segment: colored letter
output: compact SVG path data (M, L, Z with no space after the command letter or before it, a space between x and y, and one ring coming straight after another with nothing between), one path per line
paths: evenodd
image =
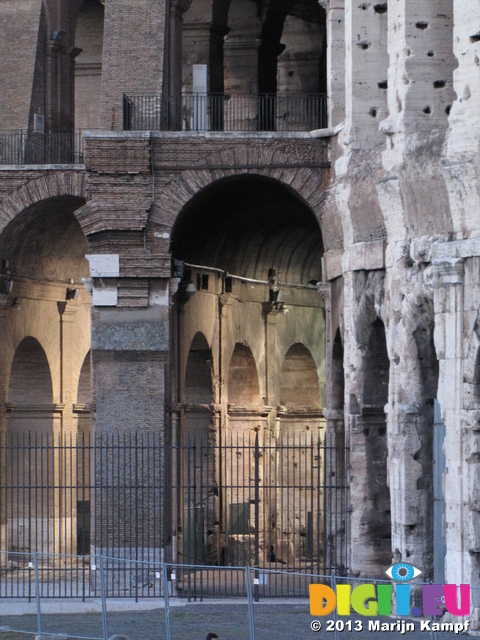
M423 615L428 616L442 616L444 612L443 604L440 600L444 594L443 585L437 584L430 584L422 586L423 594Z
M351 612L350 603L351 585L336 585L337 609L338 615L343 616L349 616Z
M449 613L456 616L465 616L470 614L470 585L466 584L460 585L460 598L461 602L459 608L457 604L457 586L455 585L448 584L444 586L445 606Z
M378 610L378 615L383 616L390 616L392 607L392 584L381 584L377 586Z
M375 599L376 594L375 591L375 586L372 584L363 584L356 587L353 591L351 597L351 603L353 608L358 614L366 616L375 616L378 612L378 607L377 602ZM368 600L368 609L365 605Z
M409 584L396 584L395 590L396 594L396 603L397 615L410 615L410 593L411 589Z
M335 592L328 586L320 584L309 584L310 610L310 614L314 616L323 616L331 614L335 608L336 600Z

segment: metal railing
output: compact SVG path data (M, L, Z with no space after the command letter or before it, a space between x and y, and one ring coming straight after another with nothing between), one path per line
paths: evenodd
M2 598L31 598L31 563L34 552L43 554L39 572L42 582L42 597L89 597L96 588L96 574L91 570L90 555L104 554L107 597L153 597L158 596L155 577L146 566L169 559L182 564L182 579L177 584L179 596L192 597L205 587L205 594L234 596L245 589L230 576L225 584L214 581L207 567L255 566L311 574L348 572L348 487L346 479L348 451L320 433L290 433L278 439L269 434L222 434L222 442L194 440L175 446L166 446L159 436L150 433L116 434L71 438L29 432L9 435L0 442L0 547L9 553L0 556L0 594ZM296 581L287 577L269 580L261 588L265 595L288 597L305 594L306 580ZM202 570L188 568L192 565L204 566ZM132 579L132 566L138 574Z
M277 95L222 95L184 94L180 96L143 95L123 94L123 116L124 130L206 131L247 132L277 131L282 132L303 132L327 127L327 99L325 95L297 95L293 94Z
M110 580L109 557L102 554L92 555L89 559L89 571L96 577L90 581L91 595L99 600L99 611L94 613L85 611L80 615L61 616L41 610L45 595L41 568L53 560L37 552L32 554L14 554L17 560L24 555L23 565L28 566L30 585L30 599L34 607L31 616L10 614L2 615L0 634L12 632L54 638L77 638L81 640L107 640L111 632L120 632L133 640L150 636L147 630L153 623L156 637L160 634L168 640L205 637L206 632L216 631L222 637L233 637L252 640L268 637L304 637L310 630L321 631L336 640L341 640L345 631L363 631L371 636L384 630L380 627L384 622L393 635L416 634L434 640L439 637L451 639L467 628L466 618L459 618L454 622L445 622L445 631L437 631L435 625L442 619L411 609L411 615L400 614L396 611L394 590L398 588L389 580L365 577L359 578L328 574L292 572L248 566L219 567L191 566L166 562L131 562L126 570L133 581L148 574L155 583L156 606L146 622L146 613L132 603L125 603L120 619L109 608L107 584ZM335 592L340 585L349 586L352 591L361 584L373 585L377 600L380 605L379 588L383 588L382 607L374 616L356 613L353 606L339 614L336 606L330 614L317 616L311 613L308 588L312 584L322 584ZM287 576L294 584L302 584L291 607L283 600L277 612L264 587L271 581L284 582ZM197 584L197 589L189 593L189 601L194 601L196 605L192 610L180 605L186 568L194 572L208 571L203 582ZM409 605L422 605L422 588L431 584L415 580L410 583ZM208 584L230 584L242 585L232 594L231 588L217 594L208 589ZM471 587L470 609L478 599L478 587ZM68 562L67 556L54 556L56 564ZM128 610L129 632L125 631L125 614ZM367 609L378 604L369 599ZM187 622L195 630L192 635L186 626ZM12 553L0 551L0 559ZM163 626L165 633L159 631Z
M82 164L84 160L84 141L82 131L49 133L34 133L26 131L0 132L0 165L26 165L37 164L41 165L52 164Z

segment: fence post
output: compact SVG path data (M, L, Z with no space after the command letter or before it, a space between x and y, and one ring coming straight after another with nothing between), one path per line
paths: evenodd
M338 618L337 609L335 606L334 610L334 614L335 628L334 636L335 640L340 640L339 632L337 628L337 623L336 625ZM331 579L331 588L336 594L336 577L332 570Z
M162 562L163 589L164 593L165 613L166 635L166 640L171 640L170 614L169 602L168 585L168 579L167 566L165 562Z
M34 553L34 560L35 582L36 586L35 590L36 596L37 621L37 626L38 634L36 638L39 640L42 638L41 610L40 603L40 590L39 583L38 560L38 555L36 551Z
M103 636L104 640L108 640L108 627L106 605L106 600L105 587L104 574L103 557L100 553L98 556L98 563L100 574L101 597L102 613Z
M250 640L255 640L254 614L253 611L253 599L251 579L251 571L249 566L245 567L246 576L245 574L247 593L249 618Z

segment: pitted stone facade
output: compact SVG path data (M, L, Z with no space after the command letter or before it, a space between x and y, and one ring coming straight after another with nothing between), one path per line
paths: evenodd
M394 559L418 566L429 580L478 586L480 569L479 428L480 405L479 182L480 36L474 20L480 17L479 0L455 0L390 2L238 0L60 2L20 0L0 3L2 97L0 111L4 128L31 131L43 115L46 135L81 125L85 130L81 165L0 165L0 284L14 282L0 297L0 389L2 434L21 427L25 381L20 373L31 355L35 376L50 375L45 398L26 398L25 405L41 405L53 429L63 433L86 427L96 433L150 431L171 444L191 432L315 430L333 433L350 447L349 570L356 575L380 575ZM281 96L327 94L328 122L294 131L284 128L301 120L292 106L278 111ZM190 113L194 65L207 65L208 110ZM133 113L139 104L158 130L135 130ZM65 299L66 288L82 288L77 300ZM91 352L91 389L84 366L86 353ZM57 348L61 341L76 343L73 354ZM21 38L14 37L12 15L22 24ZM161 96L158 102L134 102L154 94ZM254 112L244 97L255 96ZM240 131L227 131L227 119ZM172 554L172 539L162 541ZM180 517L172 506L171 523Z

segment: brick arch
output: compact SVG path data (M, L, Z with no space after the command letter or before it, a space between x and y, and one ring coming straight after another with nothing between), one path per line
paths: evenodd
M61 172L57 173L49 173L33 179L27 182L17 189L11 192L0 201L0 233L4 230L7 225L26 209L31 206L43 201L61 196L74 196L85 198L85 176L83 172Z
M241 154L231 152L230 157L223 157L225 153L214 154L211 158L212 165L233 165L230 169L189 170L183 171L167 185L158 199L149 218L147 229L152 230L158 227L173 227L181 211L187 203L203 189L224 178L238 176L252 175L266 177L277 181L283 186L293 190L308 207L312 210L320 225L322 204L325 197L325 173L321 173L313 169L304 167L294 168L272 168L252 170L247 168L234 170L233 166L245 164L247 159ZM260 164L273 164L285 159L275 158L272 154L268 154L272 156L267 159L255 159ZM231 155L240 155L232 159Z

